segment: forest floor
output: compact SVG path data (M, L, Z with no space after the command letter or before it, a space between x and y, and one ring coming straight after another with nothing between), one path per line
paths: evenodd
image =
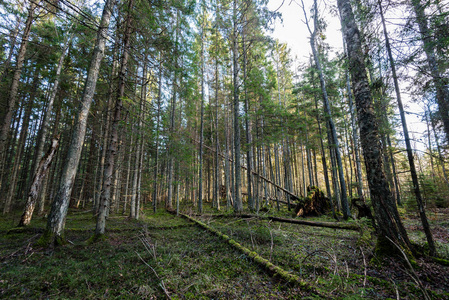
M111 215L107 223L107 239L90 245L86 243L95 228L95 221L90 211L71 210L66 222L66 236L71 244L53 249L43 249L33 246L45 228L45 219L36 217L27 229L14 229L19 220L20 212L0 218L0 298L17 299L200 299L379 299L424 299L424 292L432 299L449 299L449 267L424 258L418 258L410 268L399 258L379 260L373 253L373 238L365 234L362 239L358 231L326 228L276 222L258 218L239 218L230 213L218 216L209 208L204 216L190 215L213 229L217 230L291 274L299 276L306 287L282 280L222 238L185 218L176 216L161 210L155 214L145 210L140 221L130 220L124 216ZM449 209L429 212L429 218L440 255L445 259L449 259ZM425 240L418 218L412 215L406 215L404 221L411 238L416 243L423 244ZM305 220L334 222L330 217L323 216L318 218L300 218ZM279 217L290 217L290 213L283 211L274 213ZM366 222L350 221L367 229Z

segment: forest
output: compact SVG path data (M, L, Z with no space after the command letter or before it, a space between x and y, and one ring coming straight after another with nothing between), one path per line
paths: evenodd
M445 0L307 0L275 1L261 0L5 0L0 0L0 237L0 298L35 299L173 299L449 299L449 182L447 164L449 154L449 2ZM273 36L274 26L283 22L282 8L295 6L299 29L307 33L307 42L300 49L302 57L294 55L290 45ZM337 50L327 37L331 18L339 20L342 48Z

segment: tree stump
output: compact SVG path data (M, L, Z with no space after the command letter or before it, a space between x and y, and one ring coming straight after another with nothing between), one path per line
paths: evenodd
M317 186L310 186L306 189L308 193L306 198L300 198L296 206L295 211L295 216L313 216L311 215L318 216L327 213L330 209L330 202L329 198L325 197L323 192L319 190Z

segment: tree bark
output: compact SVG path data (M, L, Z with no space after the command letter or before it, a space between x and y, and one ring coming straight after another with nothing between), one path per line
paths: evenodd
M155 148L154 171L153 178L154 182L153 193L152 199L153 197L153 212L155 213L157 208L158 186L158 173L159 169L158 167L159 161L158 163L159 157L159 132L160 134L159 127L161 110L162 84L162 61L160 61L159 66L158 92L157 100L157 104L156 127Z
M43 119L40 131L38 138L36 153L35 158L35 166L33 169L33 174L35 174L39 163L44 154L44 147L47 136L49 124L53 107L54 102L58 91L62 68L64 63L64 60L68 51L69 46L73 36L71 32L69 36L66 40L59 59L57 67L55 76L55 80L51 89L50 96L47 105L45 113Z
M198 188L198 212L201 214L203 211L203 157L204 135L204 103L205 97L204 92L204 35L205 25L203 20L201 31L201 63L201 106L200 111L201 109L200 122L200 138L199 161L199 167ZM202 18L206 18L204 10Z
M137 115L138 119L137 138L136 144L135 161L133 181L132 190L132 198L131 203L135 205L135 216L138 220L139 210L139 206L137 202L137 195L140 191L138 193L138 186L141 170L141 146L143 142L143 132L142 128L143 122L143 113L145 97L146 93L146 88L143 84L140 102L139 111ZM145 81L147 74L146 71L146 63L143 68L143 77Z
M353 101L352 96L352 92L350 82L350 78L348 70L346 70L346 86L348 97L348 101L349 105L351 122L352 132L353 143L354 143L353 149L355 157L356 163L357 185L357 191L359 199L364 199L363 190L363 184L362 169L360 156L359 149L359 137L358 130L356 124L356 119Z
M323 139L323 135L321 127L321 123L318 114L317 114L316 118L318 127L318 131L320 138L320 142L322 161L324 177L325 181L326 190L329 200L330 198L332 213L333 217L336 218L335 205L333 200L332 202L332 196L329 179L327 163L326 158L325 149ZM318 100L315 96L315 107L318 113Z
M51 163L53 159L59 145L59 136L55 136L52 140L51 146L45 155L40 161L35 171L33 181L30 188L25 206L25 208L20 220L18 226L28 226L30 223L42 184L48 172Z
M89 68L82 98L80 102L80 107L76 118L72 137L64 166L58 191L52 204L52 207L48 219L46 232L42 238L42 242L49 245L55 243L64 243L64 230L66 217L73 185L77 171L86 130L87 124L87 120L95 89L101 62L103 57L109 24L110 19L115 2L115 0L106 0L97 35L96 44Z
M221 181L219 177L220 172L219 155L219 80L218 61L218 57L215 57L215 174L214 189L214 193L213 197L216 204L216 209L220 211L220 200L219 189ZM218 34L216 31L216 44L218 47ZM218 13L218 3L217 5L217 15Z
M235 212L240 213L243 211L243 206L240 191L241 177L240 148L240 117L239 110L240 110L238 73L238 55L239 57L238 48L238 40L237 0L233 0L233 41L232 39L233 46L233 83L234 117L234 208Z
M18 32L19 34L19 29L21 22L20 16L16 16L16 25L10 37L9 52L7 57L4 61L2 67L0 78L0 83L3 83L5 77L9 75L11 71L10 68L11 61L13 56L15 45L16 47ZM3 112L1 112L0 117L3 117Z
M105 110L104 115L104 129L102 135L103 136L102 141L100 161L100 167L99 176L96 189L96 193L94 199L93 207L92 211L94 216L97 216L100 201L100 197L103 184L103 176L104 172L105 160L108 143L109 133L111 125L111 117L112 113L115 83L116 70L117 68L116 57L118 50L118 36L114 43L113 57L113 61L111 73L111 78L108 90L108 99ZM129 166L128 171L129 173ZM118 33L118 27L117 30Z
M33 21L34 22L36 5L33 1L28 1L30 2L30 6L28 10L28 15L23 32L22 37L22 41L17 55L16 64L15 70L13 76L10 90L9 97L5 114L1 123L0 134L0 160L1 162L5 153L6 145L10 128L12 117L15 110L16 103L18 96L18 89L23 66L25 59L25 55L27 50L28 42L29 37ZM2 163L0 166L0 175L4 172ZM1 188L1 181L0 186Z
M36 66L34 73L32 82L32 86L28 101L25 109L24 116L22 121L20 134L19 139L17 145L17 150L14 156L14 161L10 176L10 180L3 209L3 214L9 213L11 209L12 201L16 193L16 189L19 175L19 171L25 161L23 154L25 149L25 145L29 130L29 126L33 105L36 95L38 89L39 81L39 76L40 74Z
M125 30L123 43L124 43L119 74L119 80L115 106L114 117L111 126L110 139L106 159L106 166L104 170L102 192L100 198L99 208L95 232L96 237L97 236L105 235L106 218L108 214L111 197L111 183L115 166L115 157L118 151L119 137L119 124L121 120L121 112L123 108L123 98L125 95L125 83L128 66L131 32L132 28L131 27L132 18L131 14L133 9L134 0L128 0L128 13L125 26ZM135 218L135 214L129 217Z
M384 245L388 245L391 250L395 248L388 240L388 238L405 248L412 250L413 249L401 221L384 173L382 165L382 157L378 126L372 103L372 98L367 76L361 41L360 32L357 27L351 5L349 0L337 0L338 7L340 14L343 32L346 42L349 67L357 110L361 140L361 144L365 161L368 183L370 189L371 197L375 213L376 220L378 224L378 239L377 243L379 250Z
M341 197L341 202L343 213L344 220L350 218L350 212L347 197L347 192L342 161L339 146L338 137L336 131L335 125L332 118L332 113L329 101L326 87L326 83L324 77L318 52L316 48L315 41L318 25L318 15L317 2L318 1L314 0L314 27L313 32L310 28L308 23L304 5L302 6L306 20L306 23L309 29L311 35L310 39L310 43L316 67L317 68L319 77L326 117L329 125L330 132L332 136L337 163L338 169L338 174L340 183Z
M429 253L432 257L436 255L436 250L429 224L426 215L424 207L415 165L408 129L401 97L395 63L392 54L391 47L383 13L383 9L381 4L381 0L378 0L383 28L387 52L392 73L393 81L400 114L401 120L405 141L407 154L413 186L414 193L416 198L419 213L428 244L429 248Z
M423 48L426 56L429 69L436 92L436 99L438 104L440 116L443 123L444 130L446 135L446 139L449 143L449 91L448 86L449 80L440 71L440 67L437 61L435 50L436 41L432 39L432 35L428 27L427 18L424 11L425 5L421 4L421 0L411 0L411 3L416 16L416 20L418 24L419 30L423 44Z

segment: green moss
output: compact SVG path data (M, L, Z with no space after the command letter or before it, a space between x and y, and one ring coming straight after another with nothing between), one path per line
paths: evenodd
M388 257L401 255L400 251L398 250L396 246L391 243L388 239L382 236L378 236L374 251L375 254L379 257Z
M46 230L34 245L38 247L41 247L46 248L56 246L62 246L68 244L68 243L64 235L65 234L59 235L58 235L48 230Z
M192 218L186 215L182 215L186 218L196 223L202 227L212 232L227 241L230 245L249 256L252 260L264 267L266 269L273 273L275 277L278 277L286 282L301 286L305 290L313 291L309 284L304 282L296 275L291 274L267 260L262 257L255 251L251 251L234 240L223 234L219 231L207 225L202 222Z
M28 225L29 226L24 226L16 227L12 228L7 231L7 234L22 233L36 233L43 232L43 230L39 228L28 227L30 226Z
M86 242L87 245L90 245L98 242L107 240L107 236L104 234L98 234L96 233L92 235Z
M359 222L359 220L355 220L354 222L359 226L360 226L359 233L360 231L360 236L357 241L357 245L360 246L371 247L373 246L373 242L375 239L375 233L372 227L367 224L369 223L363 222Z
M449 260L435 257L432 257L432 260L440 264L445 266L449 266Z

